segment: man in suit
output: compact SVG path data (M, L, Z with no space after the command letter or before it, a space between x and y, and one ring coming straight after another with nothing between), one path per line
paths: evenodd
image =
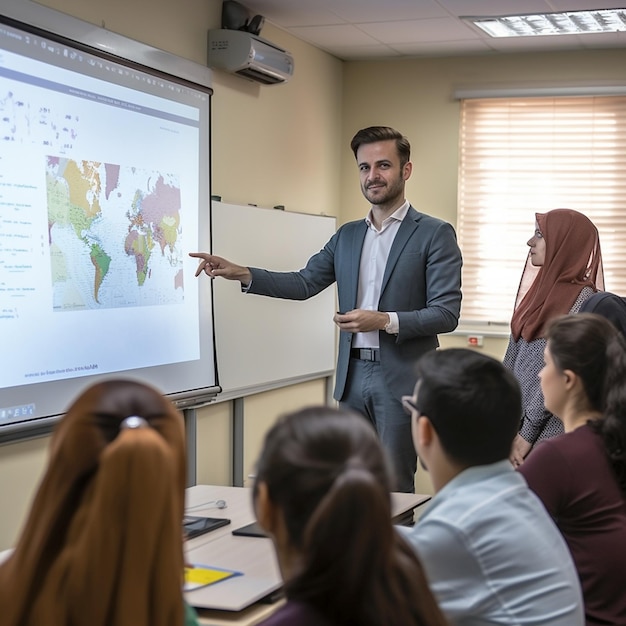
M416 211L404 197L405 183L411 175L410 144L402 134L390 127L376 126L360 130L352 139L351 146L359 168L361 189L371 208L367 218L342 225L321 251L310 258L305 268L297 272L277 272L240 266L220 257L204 253L189 253L201 260L195 276L204 271L208 276L239 280L247 293L304 301L337 282L339 311L333 318L341 332L336 372L335 399L367 417L373 424L394 465L398 491L413 492L416 467L416 454L411 440L410 420L402 408L401 397L412 392L415 379L413 368L419 356L438 346L437 334L453 331L458 323L461 300L461 256L453 227L448 223Z

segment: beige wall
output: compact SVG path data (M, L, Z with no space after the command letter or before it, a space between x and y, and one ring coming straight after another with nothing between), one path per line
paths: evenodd
M312 404L324 404L326 395L326 386L325 379L318 379L249 396L244 399L243 468L244 486L251 486L248 476L254 474L256 462L265 433L279 415ZM197 416L196 482L200 484L233 485L233 434L232 430L233 416L233 402L218 402L198 409Z
M315 380L304 383L251 396L245 400L244 454L244 486L252 486L252 482L248 477L255 474L256 463L266 431L271 427L280 415L299 409L308 404L319 404L324 402L325 386L324 380Z
M368 209L359 191L357 171L347 145L355 131L364 126L378 123L396 126L411 138L413 149L414 173L407 187L407 197L420 209L456 223L459 106L451 97L455 88L570 85L574 83L623 83L626 79L626 50L567 53L343 63L267 24L262 35L293 52L295 60L295 77L285 85L263 86L215 71L212 132L213 156L213 192L233 203L284 204L288 210L334 214L343 222L363 216ZM206 60L206 29L220 27L221 0L45 0L41 3L202 64ZM12 545L45 463L48 438L0 446L0 550ZM311 403L321 403L326 398L322 383L312 382L268 392L246 400L245 472L250 474L264 431L280 413ZM231 403L217 403L198 411L198 482L231 483ZM483 350L498 357L504 353L505 339L486 338ZM442 346L467 345L465 336L442 336ZM417 486L420 491L430 490L427 473L418 471Z
M42 438L24 441L13 444L0 446L0 500L2 504L0 510L0 551L12 546L26 511L30 506L35 486L39 482L47 457L48 438Z

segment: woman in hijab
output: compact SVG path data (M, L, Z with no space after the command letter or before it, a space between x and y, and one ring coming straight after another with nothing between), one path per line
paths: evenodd
M512 447L511 462L519 467L536 442L563 433L562 422L546 410L538 376L543 364L546 325L552 319L560 315L577 312L584 301L604 286L600 241L597 229L585 215L571 209L556 209L543 214L537 212L535 233L527 243L530 249L521 280L511 324L511 335L503 363L515 374L522 389L523 411L520 428Z
M79 396L59 423L52 437L49 462L14 552L0 567L0 623L4 626L178 626L196 623L194 612L183 601L183 551L182 524L185 484L185 438L182 415L158 391L141 383L128 380L110 380L92 385Z

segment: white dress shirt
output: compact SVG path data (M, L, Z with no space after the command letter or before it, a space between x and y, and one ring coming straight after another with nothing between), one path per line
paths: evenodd
M368 227L361 252L357 298L357 309L377 311L379 302L383 277L392 245L401 224L409 209L409 202L405 201L403 205L383 221L379 231L373 222L371 209L365 220ZM379 330L364 333L356 333L352 345L356 348L379 348ZM388 312L391 321L390 332L397 333L399 326L397 312Z

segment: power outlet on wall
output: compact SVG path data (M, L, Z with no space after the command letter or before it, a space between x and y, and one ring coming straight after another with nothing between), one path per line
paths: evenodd
M481 335L469 335L467 338L467 345L470 347L482 347L483 345L483 336Z

